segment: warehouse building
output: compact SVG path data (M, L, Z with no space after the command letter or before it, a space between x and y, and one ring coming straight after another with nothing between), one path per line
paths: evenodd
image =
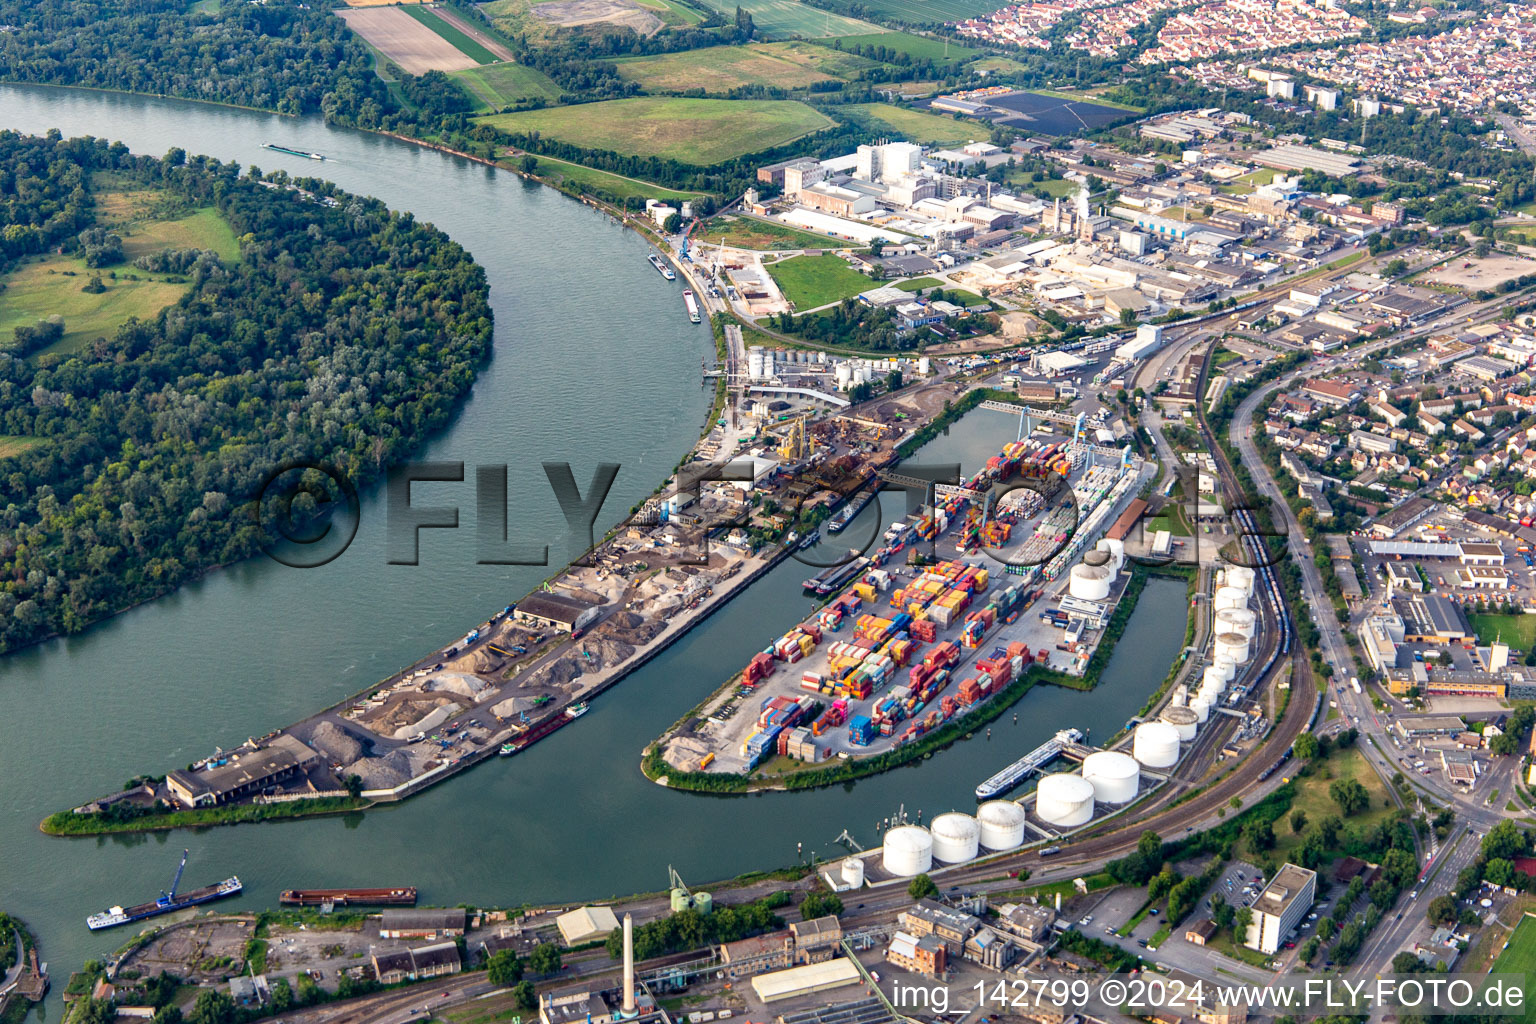
M620 924L611 908L604 906L588 906L573 910L557 917L556 924L566 946L573 946L607 938Z
M1274 954L1288 936L1304 918L1314 900L1316 891L1316 872L1287 862L1281 867L1253 904L1253 912L1244 944L1265 954Z
M751 985L759 1000L765 1004L813 994L860 982L862 977L857 966L846 957L840 958L757 976L752 979Z
M574 632L584 628L598 617L601 607L562 594L541 592L528 596L516 606L513 614L515 619L566 632Z
M463 908L441 909L387 908L381 912L380 937L396 939L434 939L464 935L466 928L466 912Z
M196 771L178 769L168 773L166 780L167 788L175 799L189 808L221 805L258 793L299 776L321 760L316 752L293 736L281 733L262 746L238 751L228 757L226 763Z
M371 959L376 978L381 984L388 985L402 982L427 979L461 973L462 963L456 943L449 941L411 949L373 954Z

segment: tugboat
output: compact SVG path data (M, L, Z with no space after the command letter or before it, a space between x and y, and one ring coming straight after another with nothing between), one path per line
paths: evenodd
M502 745L499 750L499 756L504 757L510 757L517 753L518 749L514 743L509 742Z
M564 712L567 717L571 719L579 718L589 710L589 703L586 701L581 701L567 707Z

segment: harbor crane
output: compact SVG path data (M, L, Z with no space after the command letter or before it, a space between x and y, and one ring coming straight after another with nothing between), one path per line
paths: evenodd
M170 906L175 897L189 854L189 850L185 849L171 886L168 892L162 891L156 902L158 907L166 907Z

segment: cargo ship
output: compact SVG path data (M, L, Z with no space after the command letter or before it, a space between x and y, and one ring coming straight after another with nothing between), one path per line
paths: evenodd
M1042 767L1059 756L1068 744L1081 742L1085 736L1077 728L1067 728L1057 732L1055 736L988 779L976 788L975 795L978 800L987 800L1013 789L1032 771Z
M512 728L525 730L501 748L500 756L511 756L517 753L585 714L591 708L587 701L581 701L565 707L562 712L554 715L530 727L514 724Z
M292 906L321 906L327 904L338 906L365 905L380 906L414 906L417 900L417 890L414 886L393 888L292 889L281 891L280 904Z
M833 517L827 524L828 533L839 533L875 498L873 493L865 493L854 502L846 506Z
M692 290L684 290L682 294L684 302L688 312L689 318L693 324L697 324L701 323L701 316L699 307Z
M239 894L243 887L238 877L232 876L217 884L205 886L181 894L177 891L188 857L188 851L184 850L182 858L169 892L164 892L154 901L129 907L115 906L106 911L91 915L86 922L90 930L101 930L184 909Z
M654 253L650 253L647 258L652 265L666 280L670 281L675 280L676 276L674 272L665 262L661 257Z
M856 550L850 549L848 553L851 560L827 568L813 577L804 581L803 586L805 590L824 596L837 590L864 570L870 563L869 559L859 555Z
M324 155L317 152L303 151L268 142L263 144L263 148L282 153L314 160L323 161L327 158Z

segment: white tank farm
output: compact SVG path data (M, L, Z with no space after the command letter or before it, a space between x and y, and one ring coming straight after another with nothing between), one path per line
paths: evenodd
M979 827L976 819L969 815L957 812L950 812L935 817L930 826L933 858L944 863L953 864L974 859L978 855L979 837Z
M1036 814L1042 821L1062 827L1077 827L1088 823L1093 818L1095 791L1093 784L1080 775L1068 773L1056 773L1044 776L1040 781L1037 791Z
M1229 682L1237 676L1238 664L1232 657L1218 653L1214 656L1211 664L1221 671L1226 681Z
M863 859L855 857L848 857L841 862L840 875L844 884L851 888L856 889L863 887L865 876L865 869Z
M1098 565L1078 564L1071 569L1068 589L1071 596L1081 600L1098 602L1108 599L1113 572L1108 565Z
M990 850L999 851L1015 849L1022 845L1025 833L1025 811L1018 803L1007 800L995 800L980 804L977 815L980 832L980 844Z
M1252 596L1255 579L1255 574L1252 569L1244 566L1233 566L1226 570L1223 579L1223 585L1240 589L1248 596Z
M1214 641L1214 651L1218 657L1225 655L1238 663L1246 662L1250 654L1250 647L1248 638L1238 633L1228 632L1217 634Z
M1179 736L1176 728L1164 721L1141 722L1136 728L1133 743L1133 755L1142 765L1152 768L1167 768L1177 764L1179 749Z
M901 877L910 877L926 872L933 866L933 840L928 830L919 826L906 825L893 828L885 834L882 855L882 865L889 874Z
M1188 708L1170 707L1165 709L1160 717L1162 721L1174 727L1181 742L1190 742L1194 740L1197 732L1198 718L1197 713Z
M1117 572L1123 569L1125 560L1125 546L1123 540L1107 538L1102 538L1096 545L1097 550L1106 551L1111 555L1111 563Z
M1223 586L1216 589L1213 599L1213 606L1217 612L1230 608L1246 608L1248 596L1239 587Z
M1202 690L1209 686L1214 686L1218 691L1226 685L1228 677L1222 669L1214 665L1209 665L1203 670L1201 684Z
M1201 724L1205 723L1209 718L1210 713L1214 702L1202 696L1192 700L1188 706L1190 710L1194 712L1197 718L1197 722Z
M1171 702L1173 706L1184 706L1188 704L1189 700L1189 690L1187 684L1179 684L1174 690L1172 695Z
M1082 764L1082 774L1093 786L1096 800L1101 803L1124 804L1134 799L1139 789L1140 768L1135 759L1120 751L1098 751L1087 756Z
M1254 612L1246 608L1229 608L1217 612L1215 616L1216 628L1217 632L1231 632L1238 633L1251 640L1255 634L1256 626L1256 617Z
M1112 560L1110 554L1104 550L1094 549L1085 553L1082 560L1084 564L1092 566L1099 566L1110 565Z

